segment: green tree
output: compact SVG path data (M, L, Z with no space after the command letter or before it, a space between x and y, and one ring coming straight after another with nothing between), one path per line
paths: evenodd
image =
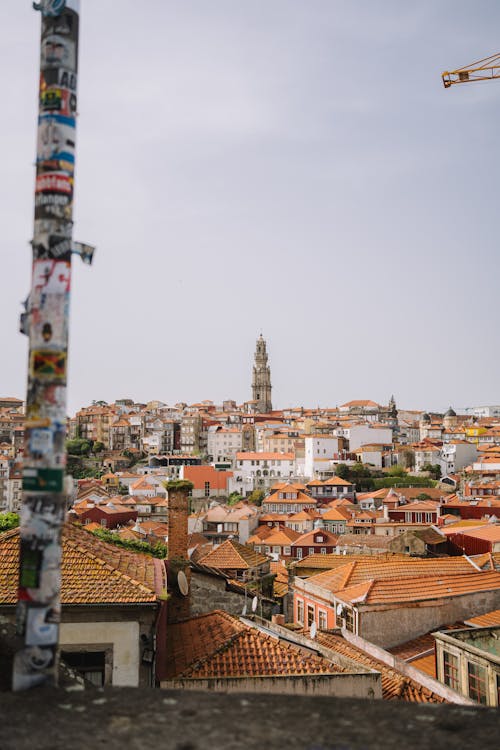
M421 471L429 473L433 479L438 480L441 478L441 468L439 464L433 464L427 463L422 466Z
M404 449L401 454L402 464L405 468L412 469L415 467L415 455L413 450L409 449Z
M424 492L423 492L416 496L416 500L421 501L431 500L432 499L431 496Z
M93 453L98 453L102 452L105 448L105 446L103 442L99 441L95 441L93 444L92 449Z
M350 474L349 467L344 463L339 463L336 467L335 472L336 476L343 479L348 480L350 476Z
M264 490L260 489L255 489L248 497L248 501L254 504L254 505L261 506L263 500L265 496L265 494Z
M234 492L230 493L227 504L230 506L235 505L242 500L243 500L243 498L238 492L234 491Z
M66 441L66 449L69 454L79 456L84 455L88 455L91 450L91 444L88 440L78 438Z
M10 530L19 526L19 515L11 512L0 514L0 533Z
M403 467L398 465L394 465L388 470L387 474L390 476L398 477L402 477L406 476L406 472L404 468Z

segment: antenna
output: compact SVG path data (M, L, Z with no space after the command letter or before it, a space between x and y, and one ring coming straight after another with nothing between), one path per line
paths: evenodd
M310 638L314 640L316 636L317 632L317 626L315 621L313 621L310 627Z
M183 570L179 570L177 577L177 584L180 591L183 596L187 595L189 591L189 584L186 576Z
M258 597L256 596L254 596L252 600L251 606L252 612L253 610L254 614L257 609L258 603Z

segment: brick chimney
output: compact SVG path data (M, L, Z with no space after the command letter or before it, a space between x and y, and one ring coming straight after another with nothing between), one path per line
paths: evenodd
M169 597L167 605L168 622L172 623L190 617L190 591L182 593L179 583L178 572L183 571L187 580L188 587L190 587L190 571L188 557L188 514L189 500L188 495L193 486L190 482L182 480L168 482L167 487L168 497L167 501L168 507L168 559L167 563L168 577L168 591Z

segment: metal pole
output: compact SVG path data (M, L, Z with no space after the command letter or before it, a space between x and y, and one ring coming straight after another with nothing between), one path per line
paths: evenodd
M32 284L21 320L21 331L29 336L29 350L23 471L23 503L21 511L19 581L17 613L17 630L24 643L14 657L13 690L21 690L43 683L56 685L57 676L61 575L61 530L65 515L66 495L64 491L68 338L72 243L72 216L74 179L79 0L43 0L32 5L42 13L38 132L36 167ZM80 255L90 263L92 253L85 255L80 251Z

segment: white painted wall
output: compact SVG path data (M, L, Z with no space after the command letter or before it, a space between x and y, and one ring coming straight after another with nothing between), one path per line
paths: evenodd
M112 686L137 687L139 683L140 656L139 651L139 623L134 621L124 622L64 623L60 624L60 644L62 651L66 646L102 644L113 644L113 665Z

